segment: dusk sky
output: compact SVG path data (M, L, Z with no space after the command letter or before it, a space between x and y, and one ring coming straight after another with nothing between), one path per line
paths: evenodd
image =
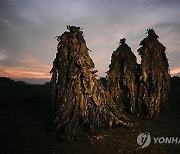
M29 78L25 81L33 82L48 81L50 77L49 72L52 66L52 63L55 57L57 41L56 41L55 36L60 35L66 30L66 24L79 26L83 28L85 38L88 48L91 49L90 55L94 62L99 72L97 74L100 76L105 76L105 73L108 69L112 53L118 46L120 39L126 37L127 43L138 58L138 62L140 62L140 58L137 54L137 49L140 47L139 44L142 39L146 37L146 29L150 28L154 28L159 37L159 41L167 47L167 55L170 64L171 74L177 74L180 70L180 0L0 0L0 76L3 76L13 78ZM33 78L38 78L38 81Z

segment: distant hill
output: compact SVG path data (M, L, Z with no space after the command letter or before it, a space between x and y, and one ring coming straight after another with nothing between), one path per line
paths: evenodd
M0 84L2 85L3 84L8 85L15 84L15 81L9 78L4 77L0 77Z
M5 77L0 77L0 86L16 86L20 85L18 86L32 85L32 84L33 83L34 86L35 85L37 84L37 85L41 84L42 85L49 85L50 83L49 82L45 82L46 80L46 79L42 81L36 82L34 80L33 78L32 81L34 81L34 82L31 83L32 82L29 83L28 81L31 81L27 79L27 81L26 83L23 79L21 80L22 79L18 79L18 82L16 79L16 81L12 79ZM39 80L41 79L36 79ZM48 79L47 81L49 81ZM35 84L34 83L35 83L37 83Z
M175 76L171 78L171 86L180 86L180 77L176 76Z
M36 85L34 84L30 84L23 81L15 81L9 78L5 77L0 77L0 86L19 86L17 85L21 86L32 85ZM171 79L171 85L174 86L180 86L180 77L176 76L173 76ZM100 81L103 85L106 89L106 83L107 85L106 80L106 78L102 77L101 76ZM50 86L50 83L48 82L46 82L42 85L49 86Z
M0 102L32 102L32 100L35 101L42 100L43 97L43 100L45 95L47 100L51 100L51 95L50 90L51 92L50 83L46 83L43 85L29 84L25 82L21 81L15 81L9 78L4 77L0 77ZM45 99L44 101L46 101Z
M171 86L174 86L172 87L176 86L180 86L180 77L176 76L173 76L171 79ZM100 81L105 88L106 88L107 84L106 78L102 77L100 77Z
M17 81L21 81L31 84L37 84L42 85L47 82L50 82L50 78L13 78L13 80Z
M172 74L172 76L175 76L180 77L180 72L179 72L175 74Z
M15 81L9 78L5 77L0 77L0 86L11 86L22 85L26 85L28 84L22 81Z

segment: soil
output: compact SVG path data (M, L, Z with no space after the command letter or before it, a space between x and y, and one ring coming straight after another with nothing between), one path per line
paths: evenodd
M138 118L129 114L128 115L135 126L131 128L114 127L110 130L101 129L95 134L90 134L82 130L79 131L75 140L71 143L62 139L60 140L56 140L56 135L53 123L54 115L51 109L51 97L49 84L41 85L30 85L23 83L11 83L9 84L0 84L0 154L37 154L41 153L46 154L57 154L61 153L74 154L87 154L124 153L155 153L159 154L160 153L174 154L180 153L180 144L159 144L152 143L147 147L141 149L137 143L137 136L143 132L149 132L152 137L180 137L180 86L177 84L171 86L171 92L169 102L167 106L162 108L164 109L157 118L151 119L145 119L141 117Z

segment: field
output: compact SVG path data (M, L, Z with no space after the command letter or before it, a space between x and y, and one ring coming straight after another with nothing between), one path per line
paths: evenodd
M53 120L55 116L51 109L51 97L50 86L48 83L44 85L33 85L20 82L15 82L12 80L5 78L0 78L0 153L3 154L34 154L39 153L48 154L69 153L78 154L84 153L88 154L97 153L148 153L169 153L174 154L180 153L180 144L156 144L152 143L147 147L143 149L140 149L136 141L138 135L143 132L149 132L151 136L160 137L180 137L180 78L172 78L171 91L168 105L165 106L160 114L157 118L149 120L128 115L135 126L129 129L121 127L114 127L110 130L101 129L95 134L90 134L80 129L77 137L72 143L62 140L56 140L56 136L55 129L53 125Z

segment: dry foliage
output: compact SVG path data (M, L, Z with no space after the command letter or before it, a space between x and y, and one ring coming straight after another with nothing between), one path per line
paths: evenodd
M57 47L57 51L56 57L53 63L53 67L51 71L52 75L51 82L52 87L53 103L53 108L56 110L57 114L55 121L59 135L64 135L70 141L72 140L76 133L78 126L84 127L87 131L93 132L102 127L106 128L112 126L112 124L117 124L122 125L128 127L132 126L128 118L121 113L117 108L114 103L106 92L100 82L96 79L97 75L95 73L98 71L94 70L94 64L88 53L88 49L81 30L80 27L71 26L67 26L69 31L64 33L60 36L57 37L58 43Z

